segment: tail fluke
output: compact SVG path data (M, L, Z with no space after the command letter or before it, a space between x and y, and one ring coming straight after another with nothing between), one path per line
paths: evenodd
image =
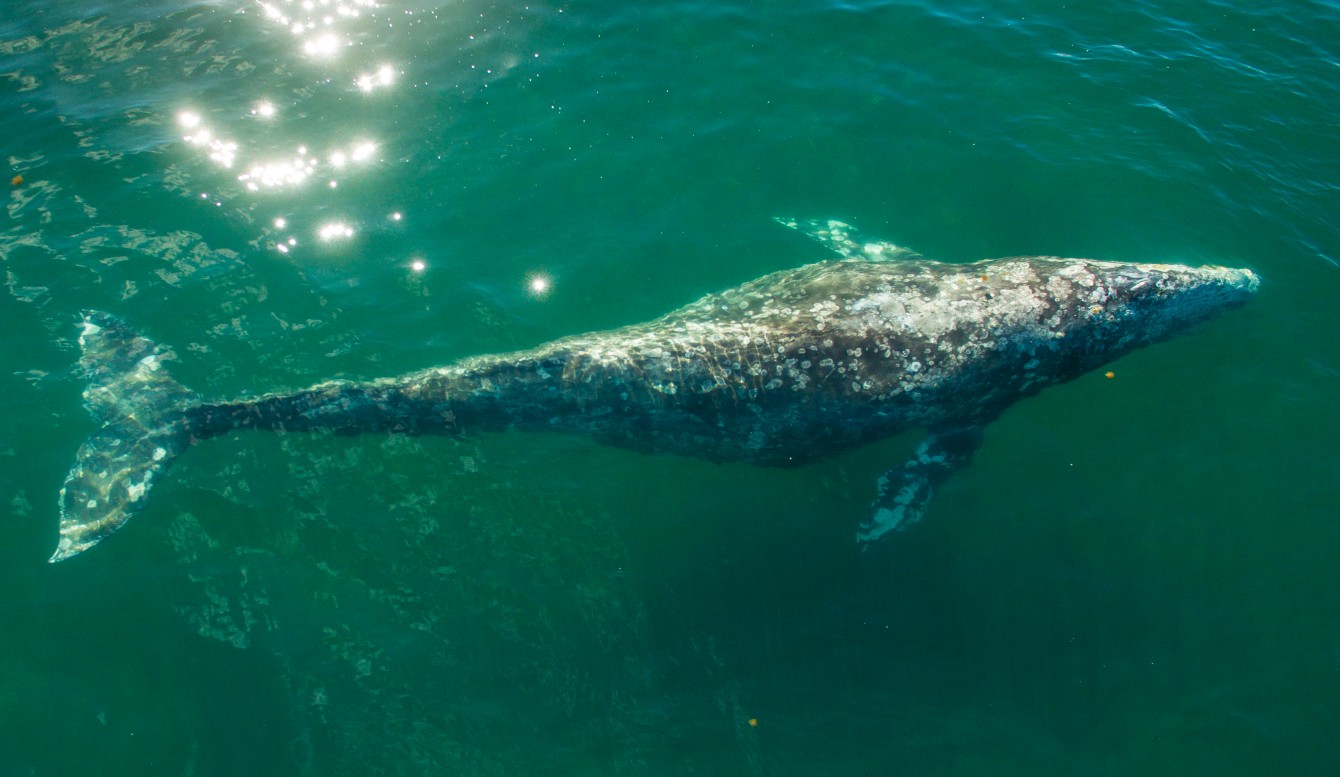
M192 441L186 411L197 402L196 396L168 375L161 362L169 356L157 345L134 332L122 320L105 313L85 310L79 342L82 350L81 367L89 383L83 394L91 415L103 426L81 446L61 492L60 540L51 562L64 560L88 549L117 530L147 502L147 493L153 482Z

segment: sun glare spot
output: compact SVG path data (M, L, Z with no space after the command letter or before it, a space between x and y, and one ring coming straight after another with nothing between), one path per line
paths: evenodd
M326 57L331 56L338 52L342 44L338 36L332 33L327 33L309 40L304 43L304 52L313 56Z
M352 159L359 162L365 161L371 157L377 150L377 145L370 141L360 141L354 147L351 153Z
M178 123L184 127L195 131L183 136L183 140L187 143L204 149L206 154L209 159L226 168L231 167L236 159L238 143L219 138L207 127L202 125L202 120L198 114L183 111L178 116Z
M360 90L367 92L371 92L377 88L389 86L393 83L395 76L395 71L393 67L389 65L381 65L375 73L366 74L362 74L357 77L356 83Z
M238 180L245 184L252 191L300 185L310 177L318 164L314 159L300 157L287 160L276 160L252 165L246 172L238 176Z
M546 296L552 290L552 282L550 278L547 274L540 272L533 272L527 276L527 288L529 293L534 297L538 298Z
M364 9L376 9L380 4L374 0L320 0L316 3L309 0L257 0L266 19L287 31L301 43L301 48L307 55L317 57L328 57L337 53L340 49L351 45L350 26L358 23Z
M321 240L329 242L333 240L352 237L354 235L354 231L352 227L342 222L328 222L320 227L318 234Z

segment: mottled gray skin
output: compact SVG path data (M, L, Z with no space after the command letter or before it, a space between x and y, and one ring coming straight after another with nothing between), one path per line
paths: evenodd
M887 245L857 245L838 222L826 222L814 234L847 257L775 273L723 293L711 295L649 323L563 339L525 351L468 358L452 365L365 383L333 381L303 391L225 403L182 402L174 381L152 370L89 388L100 396L128 396L149 388L174 404L163 423L131 433L154 465L100 467L100 446L82 452L67 484L61 544L52 560L74 555L113 531L137 508L152 477L189 443L239 428L297 431L448 433L509 429L563 431L628 448L783 466L797 465L918 426L932 431L915 458L884 476L873 516L860 535L867 541L919 518L936 485L971 457L983 427L1014 402L1186 328L1252 296L1258 280L1249 270L1034 257L955 264L932 262ZM88 351L115 351L116 319L92 313L88 323L109 345L86 347L86 362L105 363L108 356ZM100 435L124 436L113 411L99 414L112 420ZM153 345L139 337L140 350L157 363ZM121 514L106 518L107 503L119 503Z

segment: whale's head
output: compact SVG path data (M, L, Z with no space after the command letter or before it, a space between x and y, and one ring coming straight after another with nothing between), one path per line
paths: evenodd
M1252 299L1259 287L1260 279L1252 270L1213 266L1120 263L1085 260L1057 260L1048 278L1048 289L1062 315L1062 335L1070 339L1064 348L1082 369L1089 369L1127 352L1164 340Z

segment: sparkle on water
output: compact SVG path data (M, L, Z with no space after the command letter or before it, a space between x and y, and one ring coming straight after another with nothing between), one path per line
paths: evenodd
M528 275L527 282L527 287L530 294L536 297L542 297L548 294L552 288L552 282L550 277L546 274L542 272L535 272Z
M319 238L324 241L329 241L351 237L355 234L355 230L349 225L340 221L332 221L324 224L319 228L318 233Z
M369 74L363 74L357 77L356 83L360 90L367 92L371 92L379 88L391 85L395 77L395 72L392 66L388 65L382 65L375 73Z

